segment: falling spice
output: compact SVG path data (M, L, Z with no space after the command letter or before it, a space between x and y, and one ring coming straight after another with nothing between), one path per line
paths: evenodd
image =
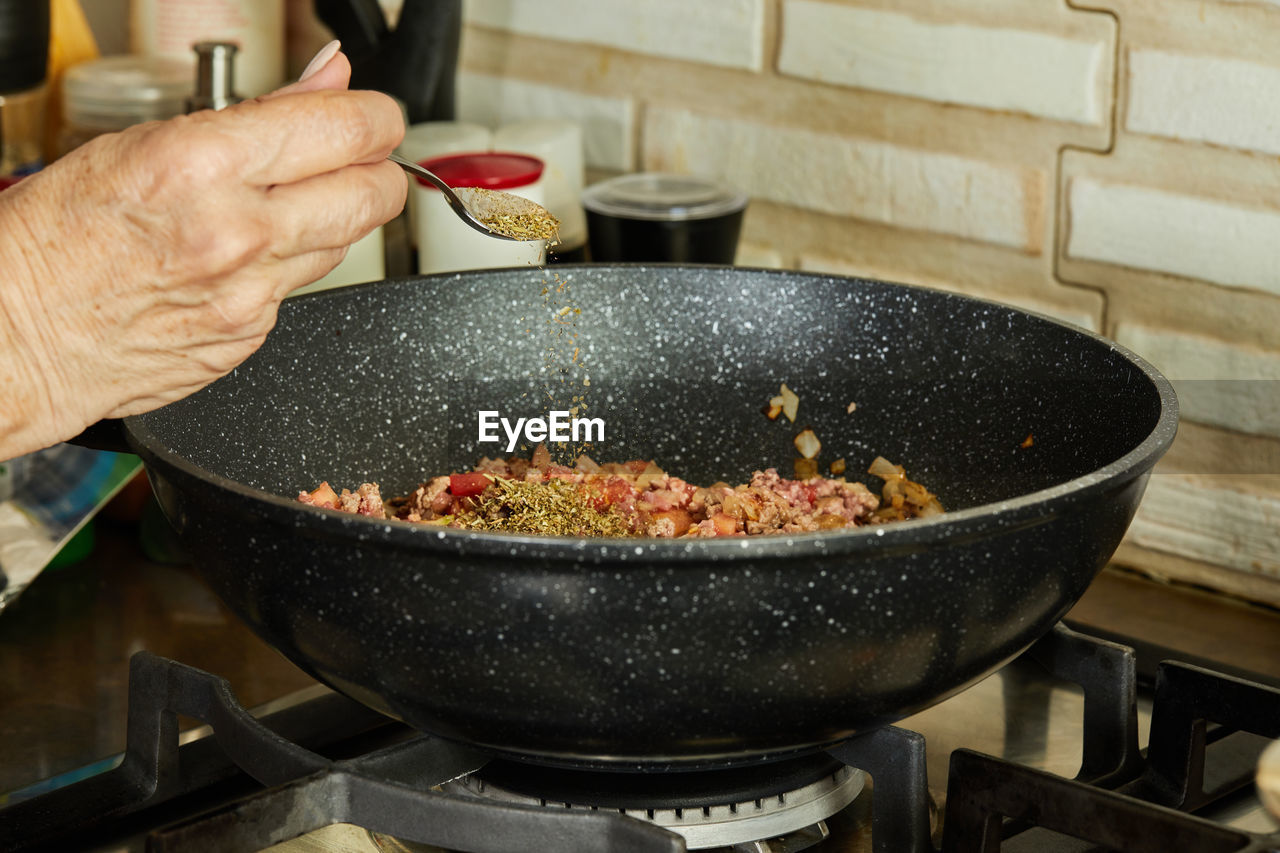
M583 316L583 309L576 304L570 285L570 277L544 268L541 295L546 313L544 322L545 340L540 384L549 409L569 411L573 417L585 416L588 408L586 390L590 385L588 350L578 343L577 323ZM592 448L591 442L566 442L554 444L553 454L564 461L571 460Z

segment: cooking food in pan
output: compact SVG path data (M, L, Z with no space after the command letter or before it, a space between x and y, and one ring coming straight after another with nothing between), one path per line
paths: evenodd
M869 471L885 481L879 498L862 483L816 476L788 480L772 468L754 472L749 482L734 486L721 482L701 487L666 472L651 460L599 464L583 453L572 467L553 463L545 445L539 445L530 458L482 459L473 471L434 477L407 495L383 501L378 484L364 483L354 492L344 488L339 495L327 482L297 497L303 503L364 515L475 530L577 536L709 537L811 532L840 529L934 515L943 511L939 500L923 486L907 479L903 469L878 456Z
M144 459L158 499L211 588L261 637L326 684L425 731L493 753L632 771L720 767L813 749L902 718L977 681L1025 649L1066 613L1115 550L1137 507L1151 468L1173 439L1178 410L1170 384L1146 363L1098 335L1004 306L934 290L807 273L724 268L592 264L557 268L583 312L564 398L582 393L581 358L591 364L589 403L609 425L606 461L649 458L690 483L736 482L798 454L790 420L770 420L759 410L784 380L802 399L805 424L849 460L849 478L880 454L941 497L946 512L930 518L804 534L666 539L518 535L380 520L301 505L297 492L326 480L351 487L376 478L388 495L409 495L425 477L477 457L478 411L530 412L550 377L544 338L526 331L546 311L539 272L515 268L441 275L341 288L290 299L260 351L225 378L174 405L124 420L130 444Z

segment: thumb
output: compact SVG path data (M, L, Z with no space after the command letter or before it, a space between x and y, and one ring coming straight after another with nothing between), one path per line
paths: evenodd
M261 99L266 100L284 95L327 90L342 90L348 88L351 72L350 60L340 51L340 42L334 40L321 49L310 62L297 82L290 84L265 95Z

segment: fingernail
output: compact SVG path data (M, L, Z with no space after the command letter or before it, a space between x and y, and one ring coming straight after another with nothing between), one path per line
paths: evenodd
M305 81L325 66L339 52L341 45L340 41L335 39L326 44L310 61L299 78L299 82Z

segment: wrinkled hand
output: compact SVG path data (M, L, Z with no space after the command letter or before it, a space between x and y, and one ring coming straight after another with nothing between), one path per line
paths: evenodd
M144 412L189 394L230 371L260 346L274 323L279 302L292 290L321 277L343 258L347 246L401 211L407 189L403 172L384 159L403 136L402 114L392 100L378 93L345 91L351 67L340 53L312 77L264 97L216 113L204 112L97 138L0 195L0 387L4 388L0 416L0 460L71 437L96 420Z

